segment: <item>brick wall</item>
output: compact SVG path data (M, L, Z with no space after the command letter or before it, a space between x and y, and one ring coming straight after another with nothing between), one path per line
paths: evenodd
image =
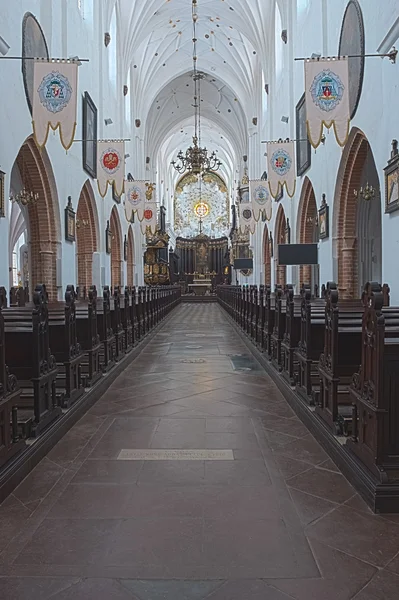
M110 221L110 228L112 233L111 252L111 285L113 289L116 286L121 286L122 260L121 250L122 244L122 239L121 226L118 212L115 206L114 206L111 212Z
M306 177L303 184L301 197L299 207L299 243L304 244L310 244L314 242L314 231L317 221L317 205L313 186L308 177ZM300 265L299 279L300 287L303 284L311 285L312 270L310 265Z
M127 241L127 286L134 286L134 242L133 233L131 225L129 227Z
M76 229L77 235L76 253L77 257L78 273L77 286L89 288L93 283L92 271L93 259L93 253L97 251L98 245L97 238L95 217L94 200L90 193L89 184L85 182L80 195L77 211L77 225Z
M263 246L263 250L264 272L264 281L265 285L271 285L271 256L269 242L270 244L269 234L267 225L266 224L264 229Z
M276 232L275 236L276 252L277 255L277 250L278 244L282 244L285 243L286 237L286 219L284 210L281 204L278 210L276 221ZM287 270L285 265L283 266L278 265L278 256L276 256L276 276L275 280L277 285L285 286L287 282L286 281L286 272Z

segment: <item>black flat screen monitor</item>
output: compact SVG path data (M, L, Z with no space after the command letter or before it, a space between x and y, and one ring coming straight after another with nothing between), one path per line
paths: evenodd
M236 270L253 269L253 259L235 259L234 262L234 269Z
M318 265L318 244L280 244L278 247L278 261L279 265Z

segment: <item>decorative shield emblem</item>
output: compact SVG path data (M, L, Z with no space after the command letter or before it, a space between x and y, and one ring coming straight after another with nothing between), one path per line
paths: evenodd
M136 127L139 128L141 125L141 121L140 119L136 119L135 122Z
M310 91L314 104L324 112L329 112L335 109L340 103L343 97L345 88L340 77L330 70L324 70L316 76L312 84Z
M143 200L142 191L140 187L136 186L131 186L128 190L126 195L128 200L131 205L135 207L139 205L142 201Z
M153 210L151 209L146 209L144 212L144 219L148 221L150 221L153 217Z
M66 77L57 71L50 72L43 79L38 89L39 98L41 103L49 112L56 113L60 112L67 106L71 99L72 95L72 88L67 77Z
M109 149L103 152L101 159L101 163L104 170L110 175L112 175L118 171L121 165L121 157L119 153L114 149L109 148Z
M265 205L269 197L269 193L266 187L264 186L258 186L255 190L254 194L255 200L259 205Z
M291 157L287 151L282 149L279 149L273 153L271 161L272 168L279 176L283 176L287 174L291 168L292 162Z
M242 213L243 219L247 221L249 221L251 219L252 215L252 210L248 209L244 209Z

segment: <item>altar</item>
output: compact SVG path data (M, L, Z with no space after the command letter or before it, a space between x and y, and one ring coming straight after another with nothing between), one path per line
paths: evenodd
M203 275L194 276L194 282L188 285L190 292L194 292L195 296L202 296L206 295L206 293L211 291L212 287L212 283L211 279Z

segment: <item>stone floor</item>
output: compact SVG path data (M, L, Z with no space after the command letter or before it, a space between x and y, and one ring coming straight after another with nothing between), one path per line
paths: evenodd
M137 359L123 373L105 395L61 441L0 507L0 598L7 600L43 599L78 600L395 600L399 597L399 517L374 516L301 423L271 381L254 360L217 305L181 305ZM201 456L212 460L167 460L133 460L118 460L121 450L229 450L234 460L213 460L215 453Z

